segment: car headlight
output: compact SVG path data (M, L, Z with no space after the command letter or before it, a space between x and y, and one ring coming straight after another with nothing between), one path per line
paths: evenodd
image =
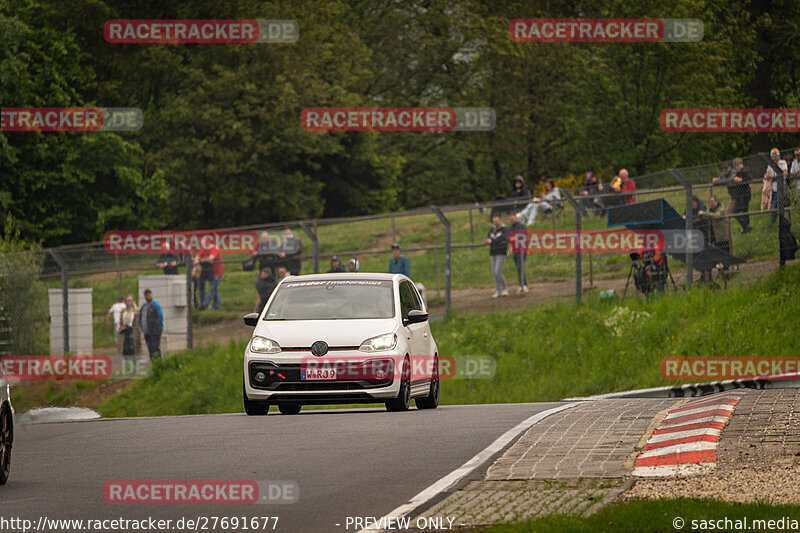
M395 348L397 344L397 336L393 333L388 333L371 338L364 341L359 348L360 351L371 352L391 350Z
M267 338L259 336L254 336L251 341L250 346L250 351L256 353L277 353L281 351L281 349L277 342Z

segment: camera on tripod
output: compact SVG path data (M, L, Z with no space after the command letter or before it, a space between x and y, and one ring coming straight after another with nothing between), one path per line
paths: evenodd
M658 249L630 253L630 257L632 261L631 270L636 288L645 295L649 295L656 291L664 293L667 283L668 269L666 261L666 257L662 255Z

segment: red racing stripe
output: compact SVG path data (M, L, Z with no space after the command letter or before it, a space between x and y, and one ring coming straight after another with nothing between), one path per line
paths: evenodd
M719 401L719 400L704 402L692 403L688 403L681 407L668 412L671 413L669 414L691 410L704 407L709 407L719 405L726 405L735 406L739 400L735 399L731 400L725 400Z
M680 452L672 453L659 456L649 457L637 459L636 466L658 466L667 465L690 464L710 463L715 462L715 450L700 450L702 451Z

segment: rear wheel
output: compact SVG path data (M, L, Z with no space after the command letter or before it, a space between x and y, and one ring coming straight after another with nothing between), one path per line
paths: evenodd
M11 410L9 404L3 404L0 410L0 485L4 485L8 479L10 469L11 453L13 442L13 422Z
M440 387L438 369L438 356L435 356L434 358L429 395L423 398L416 398L415 402L417 409L434 409L438 407L439 401L439 391Z
M406 411L410 408L410 372L408 359L403 362L403 367L401 373L400 389L397 398L392 399L385 402L386 409L391 412Z
M298 414L301 410L301 404L281 404L278 406L280 413L287 415L294 415Z
M250 416L260 416L267 415L269 411L269 405L265 401L251 400L247 397L245 388L243 383L243 401L245 413Z

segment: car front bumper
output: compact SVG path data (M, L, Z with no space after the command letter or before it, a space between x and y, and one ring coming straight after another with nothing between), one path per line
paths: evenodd
M344 351L340 353L330 353L321 358L315 358L309 353L254 354L248 350L245 354L245 390L249 400L263 400L272 404L291 403L320 404L349 403L375 403L398 397L400 386L400 375L393 369L402 368L403 355L390 352L370 354L356 351ZM335 379L313 380L303 379L302 370L310 365L327 365L333 367L345 363L348 370ZM378 377L370 372L357 370L363 362L367 368L387 368L387 375ZM260 372L263 377L260 381L255 378ZM368 366L373 362L377 366Z

